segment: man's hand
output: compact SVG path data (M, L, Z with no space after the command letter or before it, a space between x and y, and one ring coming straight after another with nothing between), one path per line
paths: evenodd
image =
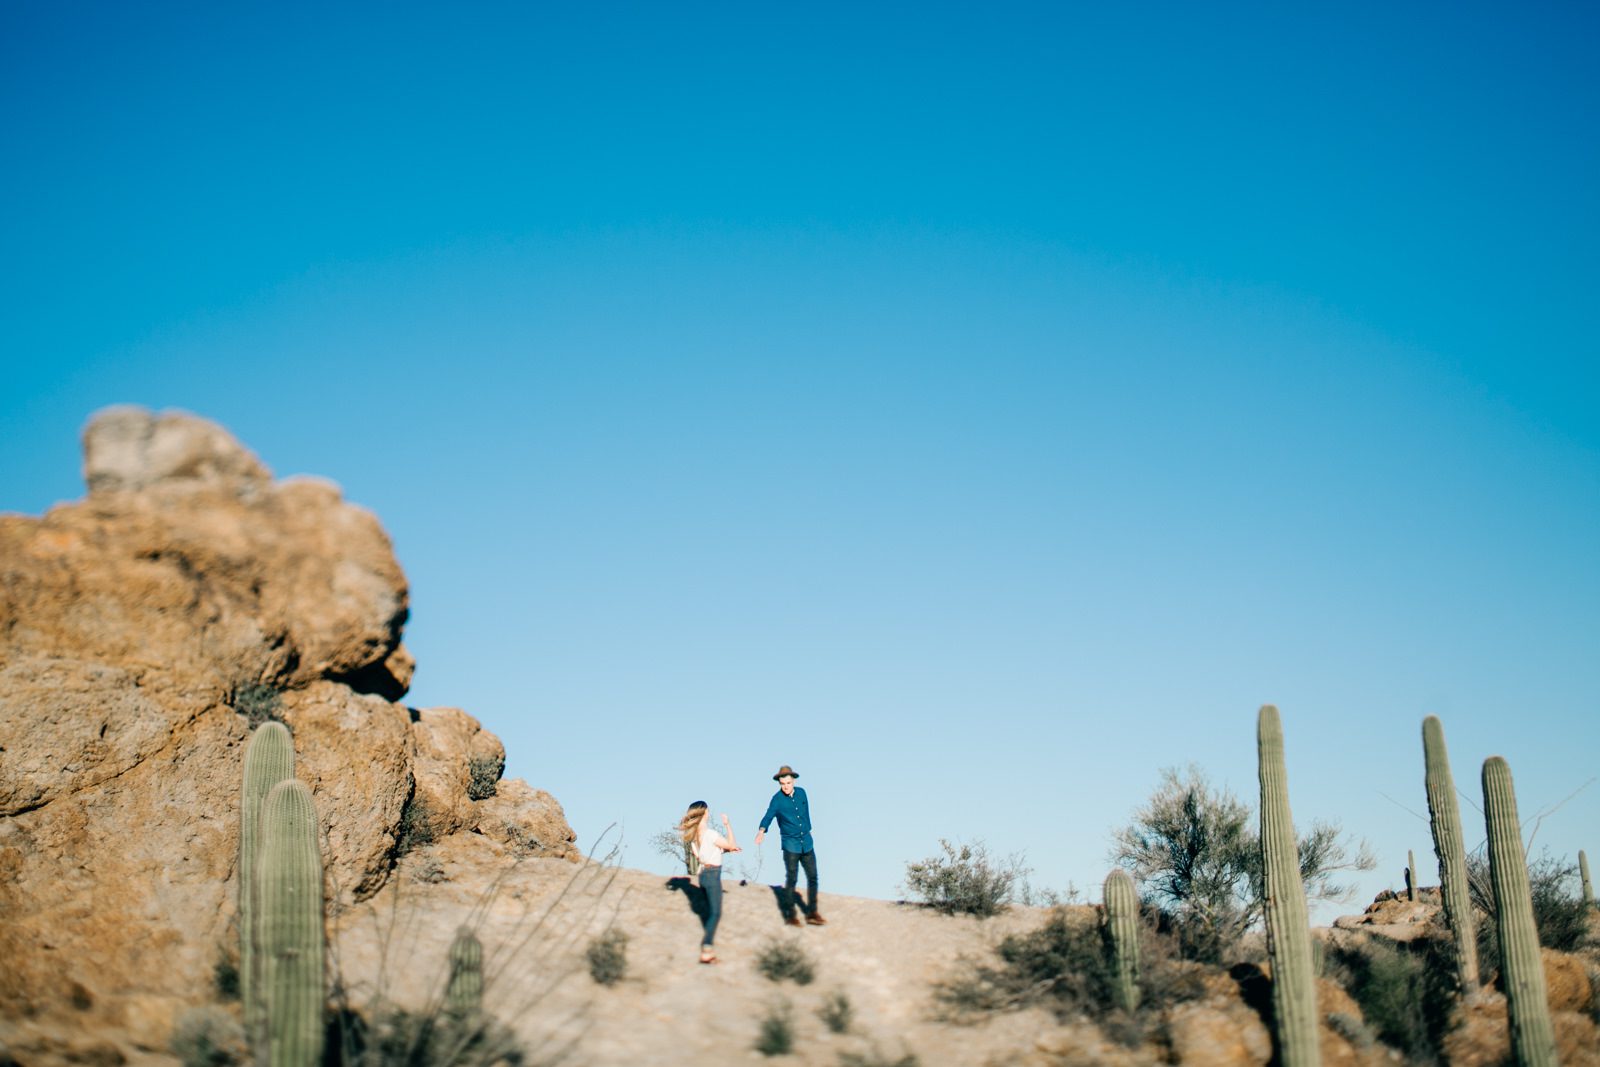
M763 840L766 831L763 829L758 829L754 839L756 844L760 845Z

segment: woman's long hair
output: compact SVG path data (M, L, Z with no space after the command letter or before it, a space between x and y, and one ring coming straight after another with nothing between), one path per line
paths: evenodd
M691 845L698 835L700 827L709 814L708 804L704 801L695 801L689 807L681 820L678 828L681 839L686 846Z

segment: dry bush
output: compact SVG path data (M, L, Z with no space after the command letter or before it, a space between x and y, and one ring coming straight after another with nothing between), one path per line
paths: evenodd
M1028 871L1018 856L1010 856L1003 860L992 859L981 841L971 845L954 845L942 838L939 842L943 854L907 864L904 884L909 893L927 906L946 914L970 914L984 919L998 914L1011 904L1019 884L1025 884Z

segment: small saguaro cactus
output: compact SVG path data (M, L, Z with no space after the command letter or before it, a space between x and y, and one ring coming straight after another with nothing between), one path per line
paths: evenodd
M1558 1062L1525 856L1510 769L1504 758L1493 756L1483 763L1482 778L1490 867L1514 1062L1521 1067L1554 1067Z
M1457 981L1463 993L1472 993L1480 983L1474 915L1470 899L1463 836L1456 793L1441 724L1436 716L1429 715L1423 720L1422 734L1425 762L1425 782L1433 841L1437 858L1445 917L1453 939Z
M268 1067L316 1067L322 1060L326 992L324 979L323 878L316 811L308 785L295 779L278 783L268 795L261 811L261 849L258 857L260 888L258 928Z
M1417 901L1417 878L1414 854L1413 850L1408 850L1408 861L1405 873L1405 879L1407 890L1407 899L1411 902Z
M1592 885L1587 857L1584 850L1578 850L1578 857L1582 890L1582 898L1585 904L1591 908L1595 907L1596 903Z
M260 841L260 814L262 805L270 790L280 782L294 777L294 751L290 733L281 722L271 721L256 728L245 750L241 805L238 899L241 956L240 971L240 991L247 1033L256 1035L261 1019L260 962L257 956L257 913L259 897L259 881L256 874Z
M1140 1000L1139 978L1140 973L1138 914L1139 910L1138 895L1132 879L1126 871L1117 868L1108 874L1103 889L1105 916L1105 930L1115 977L1115 992L1118 1006L1127 1011L1136 1010Z
M454 1018L467 1019L479 1014L482 1006L483 988L482 943L469 927L463 926L458 930L449 952L450 968L445 1000L446 1011Z
M1272 964L1272 997L1279 1058L1284 1067L1316 1067L1320 1062L1315 982L1307 904L1300 870L1298 846L1290 812L1281 722L1276 706L1262 705L1258 719L1258 769L1260 785L1260 832L1265 890L1265 915L1268 949Z

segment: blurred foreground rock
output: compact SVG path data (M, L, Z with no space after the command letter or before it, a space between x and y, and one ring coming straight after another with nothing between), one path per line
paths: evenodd
M330 881L344 905L371 897L390 879L398 853L419 842L469 834L507 855L576 858L572 833L555 799L520 782L499 782L505 749L459 709L411 709L402 704L414 663L400 642L409 599L405 579L380 522L325 480L278 480L220 426L188 415L119 407L96 415L84 434L87 499L53 508L41 518L0 514L0 961L0 1040L20 1062L120 1062L139 1048L165 1049L175 1017L213 994L213 969L236 953L235 885L241 757L252 717L279 717L294 733L299 777L312 785L326 836Z

